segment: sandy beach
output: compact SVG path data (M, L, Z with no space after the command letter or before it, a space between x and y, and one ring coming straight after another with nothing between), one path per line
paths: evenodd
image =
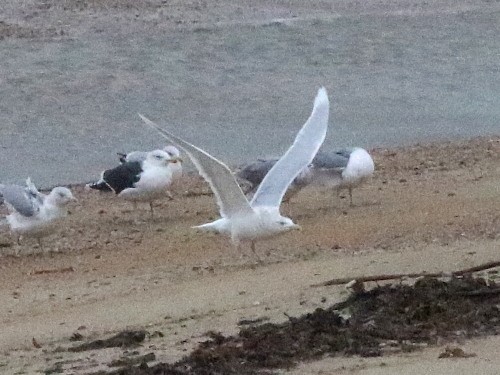
M101 338L126 329L145 329L149 332L162 332L162 336L151 336L137 350L141 353L155 352L156 361L172 362L187 354L211 331L233 334L239 330L238 321L266 316L271 322L282 322L289 316L297 316L345 299L349 293L344 286L310 287L333 278L397 273L450 271L498 260L500 219L499 215L500 138L496 137L404 148L372 150L377 168L375 178L354 193L354 207L350 207L344 193L338 199L334 192L311 188L302 191L282 209L303 227L303 231L258 244L258 252L264 261L261 265L253 258L237 252L224 237L198 235L189 228L217 216L215 204L207 185L194 176L186 177L174 191L174 200L158 203L154 220L150 219L148 205L134 212L130 204L109 195L73 187L80 204L71 208L70 218L58 233L46 239L48 253L42 254L35 241L26 240L20 248L20 257L10 256L15 248L7 233L2 234L0 320L0 368L3 373L36 373L53 367L58 362L63 373L96 373L101 370L110 371L109 362L124 354L120 348L71 353L64 350L74 344L71 338L78 332L86 340ZM302 364L291 373L321 374L325 371L344 374L401 373L475 373L495 374L500 366L495 349L499 338L494 336L472 340L458 339L453 343L477 355L471 358L437 359L449 341L410 353L398 353L377 358L338 358ZM33 347L33 338L40 348Z
M40 188L69 183L79 203L71 206L69 217L56 233L44 239L44 251L30 238L17 246L4 226L0 227L0 374L150 374L149 369L191 357L209 339L229 342L250 322L283 325L346 300L354 292L343 285L316 286L334 278L354 279L370 275L451 272L500 259L500 188L499 87L500 9L498 1L481 0L405 1L320 1L88 0L3 0L0 5L0 183L21 183L30 175ZM219 217L209 186L191 172L172 188L174 199L156 202L154 219L150 217L148 205L133 206L109 194L85 190L82 184L117 163L116 152L161 147L161 142L140 123L139 111L233 166L262 157L282 155L309 114L315 92L325 84L332 104L325 150L348 146L365 146L373 155L376 167L374 178L355 191L353 208L346 195L311 186L283 205L281 209L304 229L257 245L262 262L233 248L227 238L195 233L189 228ZM424 342L383 342L385 350L354 355L344 351L300 358L291 356L288 365L262 368L282 374L498 374L500 369L497 303L492 305L492 329L456 330ZM134 329L141 340L131 345L75 351L75 347L108 338ZM414 287L412 279L365 283L368 292L387 285ZM499 269L493 268L473 275L494 286ZM476 301L496 302L497 290L479 291ZM454 347L460 355L442 359Z

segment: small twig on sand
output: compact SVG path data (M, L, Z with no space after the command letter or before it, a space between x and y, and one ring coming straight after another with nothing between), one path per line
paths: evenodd
M72 267L65 267L67 268L52 269L48 269L36 270L29 272L29 275L50 274L55 273L59 273L74 272L76 268Z
M451 273L447 272L430 273L424 272L404 274L388 274L376 275L361 277L354 277L338 278L316 284L311 285L311 287L316 287L347 284L353 280L363 283L364 282L389 280L407 278L416 278L425 276L430 277L461 276L500 266L500 261L495 261L472 267L452 272Z

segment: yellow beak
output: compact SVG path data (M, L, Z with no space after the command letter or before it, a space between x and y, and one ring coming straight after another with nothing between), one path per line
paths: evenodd
M174 164L178 162L180 163L184 162L183 161L181 157L174 157L168 160L169 163L174 163Z

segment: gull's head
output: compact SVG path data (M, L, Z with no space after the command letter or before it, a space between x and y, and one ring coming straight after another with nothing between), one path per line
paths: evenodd
M146 160L149 164L157 166L167 166L170 164L174 164L182 162L181 158L177 156L171 157L172 156L168 153L162 150L156 150L149 152L146 158Z
M171 156L169 157L172 158L178 157L180 156L180 152L179 149L172 145L168 145L162 150L164 151Z
M280 231L284 231L301 230L301 227L293 222L290 218L285 217L281 216L276 222L276 224L280 230Z
M58 206L63 206L67 204L72 201L77 201L70 190L71 189L69 189L65 187L56 187L50 192L49 196L54 204Z

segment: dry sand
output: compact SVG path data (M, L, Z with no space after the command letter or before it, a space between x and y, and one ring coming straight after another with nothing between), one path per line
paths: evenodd
M72 345L70 338L76 331L88 339L129 328L145 327L149 332L160 331L166 336L148 338L139 352L155 352L158 360L173 361L185 354L211 330L227 334L237 332L239 319L266 316L276 322L286 320L284 313L293 316L337 302L348 294L344 287L310 288L312 284L333 278L385 273L450 271L498 259L500 247L500 185L500 141L499 137L390 150L374 150L377 173L371 181L355 192L355 206L351 208L343 195L339 200L332 192L319 189L305 189L282 209L303 226L303 231L259 244L258 249L265 263L259 264L250 257L241 257L224 238L194 234L189 227L216 217L217 211L207 186L195 177L186 177L183 185L174 189L175 200L158 203L154 220L150 219L147 205L137 211L131 211L131 205L106 194L74 188L80 203L71 209L70 218L57 234L45 239L45 246L55 252L41 254L35 243L28 240L20 247L21 257L9 256L14 249L7 234L2 235L0 310L0 373L33 373L48 369L58 361L67 373L84 373L107 368L107 363L121 355L124 350L110 349L79 353L62 352L60 348ZM464 359L437 359L444 347L434 347L418 352L371 359L339 358L304 364L291 372L298 374L345 373L423 374L498 373L500 362L495 349L500 341L497 336L457 343L478 356ZM32 338L42 347L34 348Z

